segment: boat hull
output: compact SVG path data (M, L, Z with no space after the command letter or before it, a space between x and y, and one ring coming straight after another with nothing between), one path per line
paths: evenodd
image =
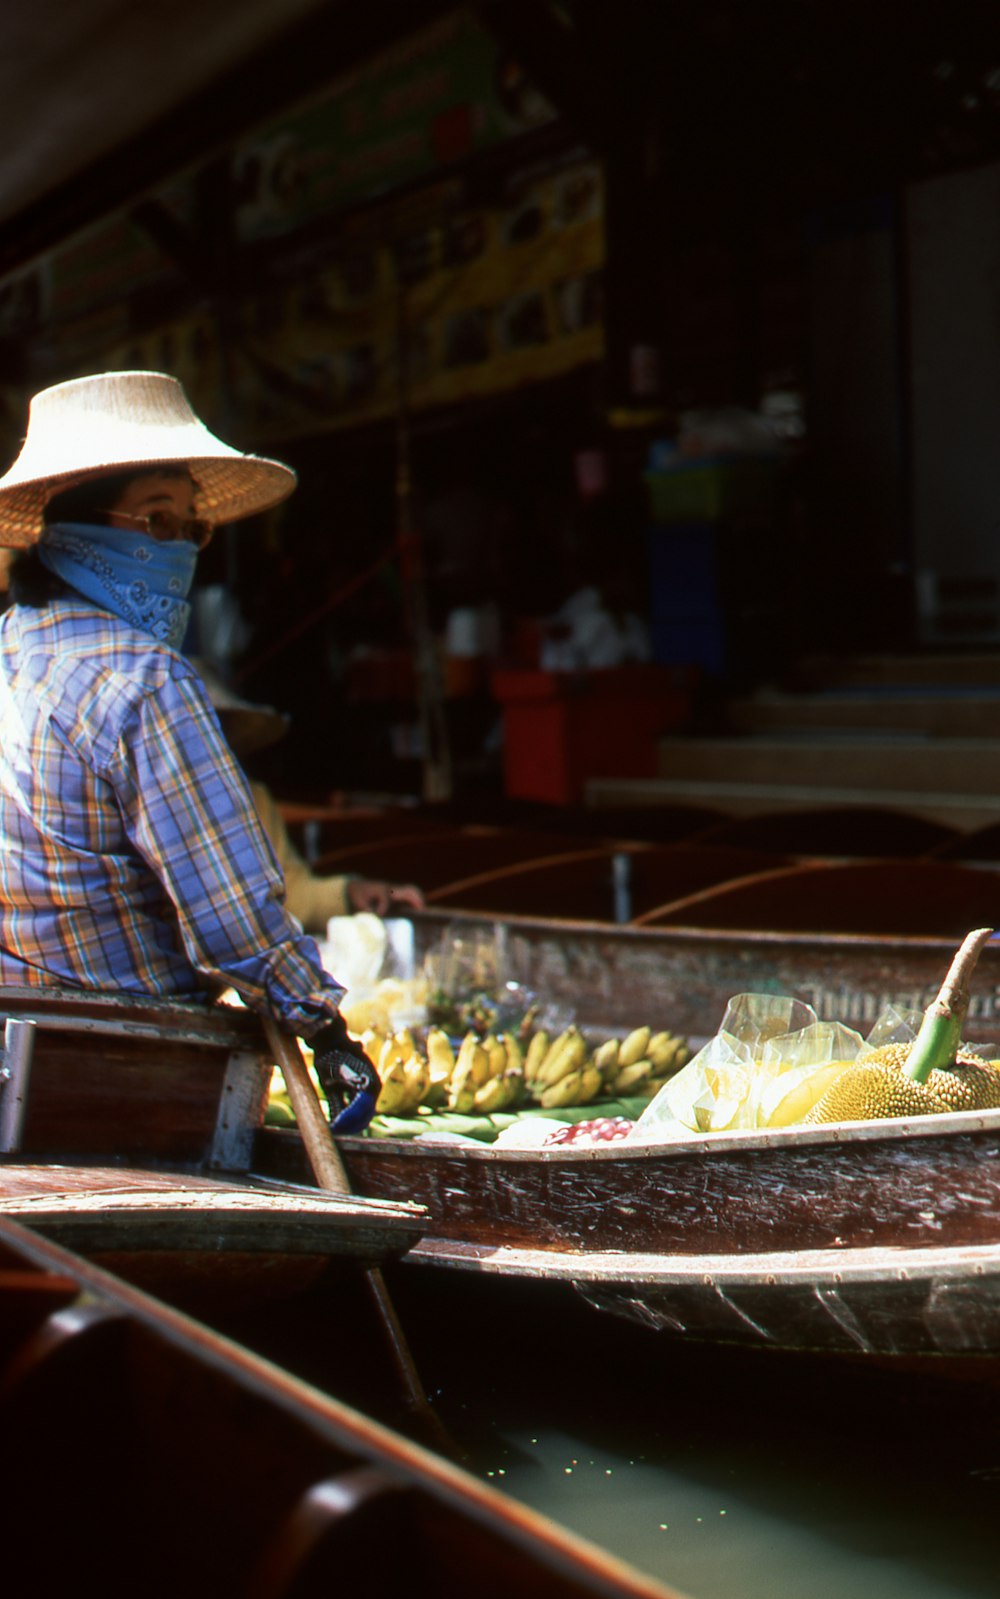
M567 1281L598 1307L671 1334L696 1339L887 1357L917 1354L1000 1355L1000 1112L966 1113L901 1121L713 1135L664 1143L521 1150L406 1140L361 1138L341 1140L342 1156L356 1191L378 1197L419 1201L429 1214L423 1238L406 1259L440 1268ZM301 1148L293 1133L265 1133L261 1161L270 1169L301 1173Z

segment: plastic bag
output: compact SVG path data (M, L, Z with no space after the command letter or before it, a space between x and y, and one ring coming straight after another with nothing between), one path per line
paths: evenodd
M512 967L509 941L505 925L497 922L489 932L453 924L444 930L435 949L426 952L422 968L428 985L428 1019L455 1036L462 1036L471 1028L479 1032L513 1032L525 1035L529 1029L543 1029L555 1035L575 1020L575 1009L560 1002L543 999Z
M803 1002L786 996L741 993L729 1001L720 1029L680 1072L668 1080L637 1121L636 1133L644 1137L662 1126L667 1136L675 1136L679 1127L697 1133L756 1127L761 1078L777 1076L779 1061L773 1051L764 1059L767 1044L816 1023L816 1012Z
M859 1033L839 1022L818 1021L795 1033L771 1040L766 1044L756 1085L756 1115L754 1125L761 1127L784 1127L800 1123L817 1102L867 1045Z
M349 1028L357 1037L370 1028L383 1033L421 1024L426 1020L428 985L424 974L414 972L414 925L404 917L385 921L370 912L330 918L326 940L319 945L323 965L347 989L340 1008Z

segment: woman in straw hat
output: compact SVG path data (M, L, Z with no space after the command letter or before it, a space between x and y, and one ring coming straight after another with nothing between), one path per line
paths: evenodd
M217 526L267 510L293 492L296 474L278 462L238 452L217 438L196 418L178 381L161 373L118 371L61 383L34 396L22 451L0 483L0 544L23 551L10 565L11 606L0 620L0 983L73 986L193 999L233 986L249 1004L309 1041L343 1130L364 1125L374 1107L378 1077L338 1015L343 990L322 967L318 949L286 909L282 878L243 775L195 668L180 653L197 555Z

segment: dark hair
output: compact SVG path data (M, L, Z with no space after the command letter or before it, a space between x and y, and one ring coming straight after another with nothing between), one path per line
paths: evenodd
M146 472L130 472L95 476L55 494L46 504L43 514L45 526L57 522L92 522L103 518L109 507L136 477L145 476Z
M64 581L42 564L36 546L19 551L11 559L8 576L9 599L14 603L42 609L51 599L70 591Z

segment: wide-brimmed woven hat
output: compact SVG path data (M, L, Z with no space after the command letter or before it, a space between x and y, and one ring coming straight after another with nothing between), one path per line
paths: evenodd
M285 735L290 725L290 717L271 706L245 700L233 691L204 659L192 656L191 660L204 682L230 744L238 755L243 756L267 747Z
M153 470L158 465L188 464L197 486L195 514L214 523L232 522L259 513L277 504L295 488L295 471L280 462L240 452L221 441L197 418L179 381L158 371L107 372L58 384L39 392L31 401L26 436L19 456L0 482L0 546L24 547L33 543L42 532L44 507L53 495L101 474Z

